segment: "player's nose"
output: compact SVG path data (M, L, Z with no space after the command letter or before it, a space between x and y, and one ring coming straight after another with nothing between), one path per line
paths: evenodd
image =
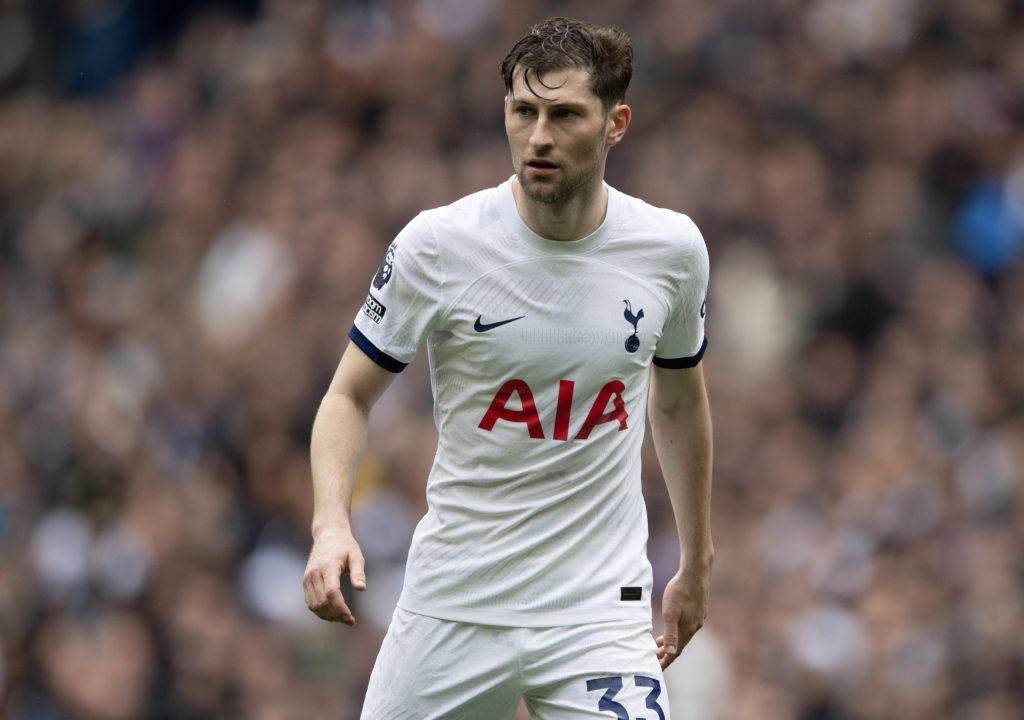
M534 124L530 137L530 144L535 148L540 148L547 147L553 144L553 139L550 130L550 126L548 120L541 115Z

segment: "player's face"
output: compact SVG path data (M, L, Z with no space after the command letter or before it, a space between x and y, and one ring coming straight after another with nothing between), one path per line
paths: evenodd
M573 198L581 189L601 183L608 148L622 137L615 120L617 106L608 113L604 112L601 101L589 88L589 75L585 70L573 69L551 72L539 77L531 76L528 88L521 69L516 69L512 89L505 99L505 122L514 168L520 185L526 196L535 201L547 204L562 204Z

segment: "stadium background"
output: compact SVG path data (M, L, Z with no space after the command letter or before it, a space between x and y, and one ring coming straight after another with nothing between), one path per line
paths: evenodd
M610 159L608 180L620 189L692 215L706 235L713 263L706 368L716 424L714 527L717 551L710 619L673 678L678 718L1020 720L1024 700L1024 269L1024 4L1018 0L646 0L631 2L504 0L258 0L231 2L116 0L0 0L0 717L23 720L352 718L395 597L435 440L423 357L399 378L377 408L354 519L369 565L369 590L355 600L359 625L352 630L319 623L303 606L299 580L309 543L308 432L370 278L393 234L417 211L501 181L511 172L501 121L499 59L531 22L558 13L621 25L635 40L634 125ZM652 554L658 585L677 562L673 526L654 462L647 463Z

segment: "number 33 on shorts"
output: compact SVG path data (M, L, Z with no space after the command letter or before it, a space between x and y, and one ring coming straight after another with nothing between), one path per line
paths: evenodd
M623 688L623 678L618 675L588 680L586 684L588 692L605 691L598 701L598 709L612 713L619 720L633 720L625 706L614 699ZM659 720L667 720L664 712L658 702L661 691L661 684L657 679L639 675L635 675L632 680L636 687L650 689L645 699L646 710L653 710ZM645 720L651 716L647 714L638 718L638 720Z

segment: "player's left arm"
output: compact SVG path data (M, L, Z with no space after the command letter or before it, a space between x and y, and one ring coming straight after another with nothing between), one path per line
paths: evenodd
M712 428L709 404L701 364L691 368L670 369L653 366L648 409L655 448L669 494L681 546L681 566L667 585L663 599L664 636L657 638L657 654L662 668L666 668L704 623L707 613L710 574L714 553L710 524L712 449Z

